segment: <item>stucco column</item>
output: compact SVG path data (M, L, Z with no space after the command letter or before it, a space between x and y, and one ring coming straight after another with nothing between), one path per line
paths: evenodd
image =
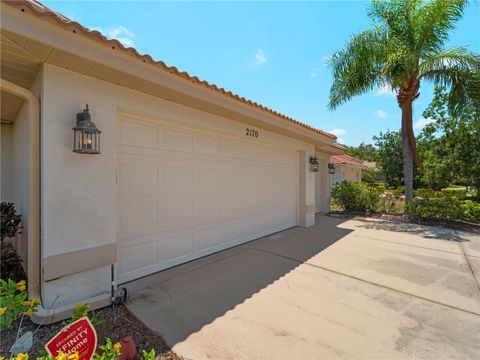
M299 205L298 220L297 222L298 226L308 227L315 224L315 173L310 171L310 156L314 156L305 151L299 151L298 154L299 180L298 184L299 196L298 207Z

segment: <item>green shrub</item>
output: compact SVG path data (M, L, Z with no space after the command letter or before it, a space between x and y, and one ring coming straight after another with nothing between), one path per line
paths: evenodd
M375 211L379 200L379 191L375 188L364 183L358 182L351 182L345 181L335 185L331 190L332 199L338 204L339 204L344 211Z
M393 194L397 199L404 195L405 193L405 188L404 186L401 186L397 187L397 188L393 190Z
M440 197L438 192L430 188L419 188L415 190L415 195L425 199L434 198Z
M463 220L471 222L480 222L480 203L475 201L469 200L465 200L462 205L463 215Z
M368 168L362 170L362 181L368 183L372 184L375 183L376 179L376 174L377 172L375 168Z
M372 184L370 185L372 185L379 190L380 193L383 193L386 189L385 183L377 181Z
M396 208L397 208L396 204L397 200L393 194L392 192L383 192L379 197L378 208L376 209L380 212L384 212L388 213L395 212Z
M409 215L415 218L419 218L424 220L429 219L434 219L444 221L450 221L463 219L463 214L462 201L455 198L447 197L443 198L415 199L407 205L407 208Z
M456 198L460 200L465 200L467 195L467 190L465 187L461 187L455 188L456 187L453 187L449 188L445 188L441 190L441 192L442 196L447 197L451 197Z

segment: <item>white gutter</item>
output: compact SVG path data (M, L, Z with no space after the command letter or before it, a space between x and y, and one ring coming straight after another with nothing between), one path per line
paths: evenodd
M36 298L40 298L40 155L40 144L39 140L40 136L40 101L33 93L26 89L8 81L2 78L0 84L2 90L25 100L28 108L28 137L27 141L28 151L28 209L27 232L27 269L28 297L31 299Z

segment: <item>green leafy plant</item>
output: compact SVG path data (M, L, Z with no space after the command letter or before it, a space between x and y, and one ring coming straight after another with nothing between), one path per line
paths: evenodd
M418 188L415 192L416 196L421 197L419 198L427 199L437 197L439 197L439 194L434 189L428 188Z
M397 200L393 194L393 193L389 192L385 192L379 196L379 198L377 210L380 212L390 213L395 211L397 208Z
M441 194L445 197L453 197L462 200L466 199L467 194L467 190L466 187L458 187L456 188L452 187L450 188L445 188L441 190Z
M447 198L442 198L416 199L407 205L408 213L411 217L424 220L429 219L433 219L443 221L454 221L463 219L462 201L455 198L445 197Z
M480 223L480 203L475 201L469 200L465 200L462 205L463 215L463 219L466 221Z
M14 321L23 316L30 316L37 308L40 302L37 298L27 302L26 282L23 280L17 283L10 279L6 280L0 279L0 329L8 329L12 327Z
M359 211L363 212L368 211L375 211L379 200L379 191L375 187L359 182L351 182L345 181L335 185L331 190L331 196L334 201L339 204L344 211Z
M13 203L1 202L0 205L0 238L2 249L4 245L4 240L9 237L13 237L20 232L22 228L21 223L21 215L16 214L15 208Z
M398 186L394 191L393 189L393 194L396 199L402 198L401 197L403 194L404 196L405 188L404 186Z
M155 360L156 356L155 350L153 349L152 349L148 352L142 349L142 360Z
M70 324L86 316L88 316L90 321L94 327L102 324L105 320L100 319L93 309L90 313L88 311L91 305L87 304L77 304L74 308L72 312L72 315L70 319L64 322L65 326L66 325Z
M376 182L377 178L377 170L374 168L368 168L362 170L362 181L373 185Z
M17 281L21 280L23 277L23 270L21 267L21 259L13 248L9 245L5 245L5 239L13 237L17 234L21 233L22 226L21 225L21 215L17 215L13 203L3 202L0 205L0 272L3 278L10 278Z
M94 360L115 360L119 358L121 354L121 345L122 344L118 343L113 344L110 338L106 338L105 343L104 345L99 346L99 347L102 351L100 354L96 353L94 354L93 359Z

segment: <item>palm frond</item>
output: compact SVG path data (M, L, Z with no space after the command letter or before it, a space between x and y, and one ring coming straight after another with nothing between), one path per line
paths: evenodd
M454 72L459 71L474 71L480 68L480 55L474 53L462 47L457 47L455 48L446 49L433 53L429 54L420 62L419 69L419 79L423 78L431 80L435 82L439 81L441 76L448 73L449 69Z
M462 17L464 9L469 2L466 0L437 0L426 2L412 15L412 26L415 30L415 49L423 54L441 50L448 39L450 31L454 29L457 22Z
M353 37L344 49L337 51L330 57L329 62L332 68L333 78L333 82L330 92L329 108L333 109L346 102L354 96L367 92L380 85L385 83L386 79L382 77L382 64L384 63L386 51L385 45L387 42L385 31L381 28L375 28L363 32Z
M409 48L411 53L414 49L414 39L415 29L412 22L412 18L422 3L422 0L394 0L390 1L378 0L373 0L368 11L368 16L375 22L381 26L385 25L388 29L390 36L400 39L404 42L404 46Z
M420 63L420 79L424 79L432 81L437 86L443 86L449 89L449 107L452 112L460 111L468 101L476 104L480 104L480 55L471 52L464 48L452 48L429 55Z

